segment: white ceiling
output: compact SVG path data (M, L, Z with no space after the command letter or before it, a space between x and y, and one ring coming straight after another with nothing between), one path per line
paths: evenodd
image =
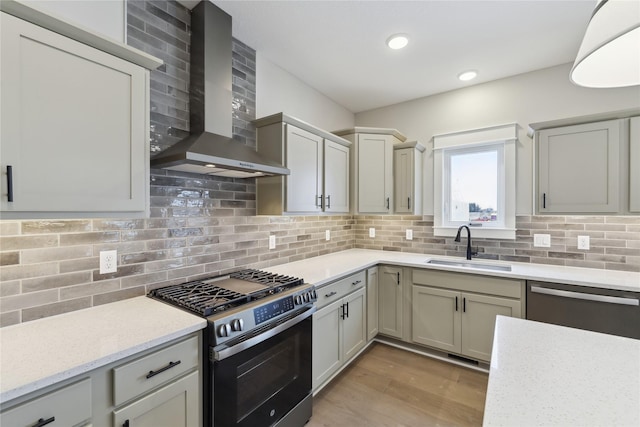
M596 0L583 0L437 1L433 0L411 1L269 1L217 1L212 1L232 16L234 37L255 49L265 58L289 72L338 103L355 113L547 67L574 61ZM394 51L386 47L385 40L393 33L408 33L411 41L405 49ZM468 69L475 69L480 73L474 81L463 83L457 79L457 74ZM180 2L191 7L198 1L185 0Z

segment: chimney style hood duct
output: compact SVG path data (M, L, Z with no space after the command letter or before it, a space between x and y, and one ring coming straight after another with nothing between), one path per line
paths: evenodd
M208 0L203 0L193 8L191 20L190 107L190 136L159 153L151 159L151 167L161 168L194 173L242 178L290 174L290 170L276 162L265 158L253 149L239 141L234 141L231 136L232 128L232 36L231 17Z

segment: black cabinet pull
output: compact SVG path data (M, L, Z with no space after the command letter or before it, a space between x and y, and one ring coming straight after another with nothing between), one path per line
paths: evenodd
M399 272L395 273L397 274L397 284L400 285L400 274Z
M326 196L326 208L329 209L330 207L330 195Z
M123 423L122 427L129 427L130 425L130 423L128 419Z
M466 298L463 298L463 312L466 312Z
M543 193L543 209L546 209L546 193Z
M410 197L408 197L408 209L410 209Z
M7 192L7 196L8 202L12 202L14 201L13 196L13 184L12 167L11 165L7 165L6 169L7 175L7 185L8 187Z
M175 362L170 361L168 365L156 371L149 371L149 372L146 376L147 380L163 372L176 366L180 364L182 362L179 360Z
M458 311L458 298L456 295L455 300L455 311Z
M55 421L55 417L53 417L46 419L46 420L42 418L39 419L36 424L33 425L33 427L41 427L51 423Z
M349 304L348 302L344 305L346 305L346 318L350 317L349 316Z
M319 200L314 204L318 207L322 208L323 202L323 197L321 194L320 196L316 196L316 198Z
M345 309L346 304L342 304L340 308L341 308L342 312L340 314L341 319L343 319L343 321L346 317L346 307Z
M387 211L390 207L390 199L388 196L386 199L386 205Z

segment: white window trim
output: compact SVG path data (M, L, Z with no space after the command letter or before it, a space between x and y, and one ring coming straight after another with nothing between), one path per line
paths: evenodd
M460 148L504 143L504 180L505 184L504 195L504 227L471 227L473 236L479 238L490 238L515 240L516 236L515 220L516 196L516 158L517 124L509 124L436 136L433 137L434 149L434 236L454 237L459 226L445 226L443 220L445 174L444 159L444 149L449 148Z

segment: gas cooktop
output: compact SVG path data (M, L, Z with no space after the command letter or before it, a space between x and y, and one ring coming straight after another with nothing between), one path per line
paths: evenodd
M245 269L226 275L202 279L156 289L150 292L149 296L188 310L198 315L205 317L263 298L267 297L304 284L303 279L252 269Z

